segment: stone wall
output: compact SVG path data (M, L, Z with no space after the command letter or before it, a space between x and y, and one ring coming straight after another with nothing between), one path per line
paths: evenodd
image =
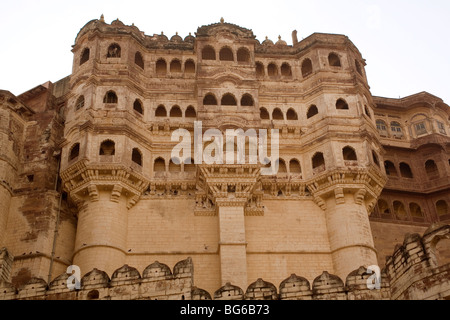
M95 269L84 276L81 280L81 289L74 291L68 290L67 285L69 275L65 273L58 277L49 284L38 278L33 278L25 285L17 289L8 281L8 272L2 271L7 269L3 267L12 261L7 251L3 248L0 258L0 271L3 275L0 287L0 300L18 299L23 300L191 300L365 300L450 300L450 263L444 264L436 258L436 248L439 242L450 239L450 225L432 225L422 237L418 234L410 234L406 236L402 245L398 245L393 255L388 258L386 267L377 276L365 267L361 267L349 274L344 281L337 276L325 271L311 283L306 278L293 274L282 282L278 288L272 283L259 279L248 286L246 291L228 282L212 295L207 291L194 286L194 265L191 258L177 263L172 272L167 265L156 262L148 266L141 275L138 270L127 265L115 271L110 279L106 272Z

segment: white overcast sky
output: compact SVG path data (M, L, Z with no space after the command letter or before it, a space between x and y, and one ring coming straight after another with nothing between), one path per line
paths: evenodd
M71 47L79 30L90 20L98 19L102 13L108 23L118 18L127 25L135 24L139 29L149 35L163 31L169 38L177 32L184 38L190 31L194 34L199 26L218 22L222 16L228 22L252 29L258 40L263 41L266 35L275 42L280 34L288 44L292 44L291 32L296 29L300 40L315 32L343 34L347 35L361 52L367 63L366 71L373 95L396 98L426 91L439 97L450 104L450 6L450 0L343 0L339 1L325 0L258 0L184 1L92 0L63 1L59 0L2 0L0 23L0 89L8 90L17 95L47 81L55 82L71 73L72 67Z

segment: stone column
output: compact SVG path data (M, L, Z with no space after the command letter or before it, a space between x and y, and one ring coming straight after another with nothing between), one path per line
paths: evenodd
M218 208L220 241L219 245L220 251L221 273L221 282L223 286L227 283L232 283L242 288L247 288L248 284L247 273L246 244L245 227L245 219L244 210L245 202L231 202L224 199L216 202Z
M117 269L126 263L126 252L128 224L128 218L127 199L120 195L120 191L115 190L117 196L113 197L111 191L98 191L95 186L90 186L91 199L86 201L80 206L74 254L73 264L79 266L83 275L91 271L95 268L107 272L110 276Z
M334 268L333 273L345 280L351 272L362 266L366 267L377 264L377 253L375 248L369 220L369 212L375 204L384 186L386 179L377 168L353 170L340 169L321 175L309 184L308 188L312 194L317 205L325 211L329 241Z
M65 170L61 174L65 188L74 202L78 205L78 222L74 253L73 264L80 267L82 276L95 268L106 272L111 276L114 271L126 264L128 224L128 210L138 202L142 194L147 188L149 183L143 176L120 164L98 164L88 165L87 161L81 160Z
M370 226L369 217L365 204L361 203L356 203L353 194L339 194L342 189L338 188L339 198L332 197L327 199L326 204L326 218L329 238L335 274L344 279L353 271L361 266L377 265L377 254L374 245L373 238Z

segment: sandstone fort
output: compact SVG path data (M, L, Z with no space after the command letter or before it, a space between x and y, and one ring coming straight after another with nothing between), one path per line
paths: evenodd
M450 299L450 108L442 99L426 92L398 99L373 96L367 81L364 57L346 35L315 33L299 42L295 30L289 43L282 39L258 41L252 30L223 21L203 26L185 38L161 34L147 35L135 26L126 25L118 19L109 24L102 17L83 26L73 42L73 74L54 83L46 82L18 96L0 89L0 299L156 299L160 300L249 299ZM194 134L194 122L202 122L202 130L267 130L269 142L275 129L279 132L278 156L267 163L196 163L193 144L192 154L174 157L172 151L178 143L171 136L178 128ZM67 288L69 266L79 266L82 287L74 291ZM369 266L380 266L378 289L368 289ZM275 161L278 171L271 176L260 173ZM254 146L247 138L244 149L249 152ZM213 141L204 141L206 149Z

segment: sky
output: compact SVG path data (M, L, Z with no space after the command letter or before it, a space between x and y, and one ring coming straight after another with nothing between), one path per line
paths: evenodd
M190 31L193 35L200 26L219 22L222 16L226 21L252 30L261 43L267 36L276 43L278 36L292 45L292 31L297 29L299 41L315 32L347 35L360 51L367 63L366 71L372 94L376 96L399 98L426 91L443 99L445 103L450 104L450 13L450 0L343 0L339 1L325 0L256 0L189 1L91 0L64 1L58 0L2 0L0 24L0 89L8 90L17 95L48 81L55 82L71 74L73 58L71 50L79 30L90 20L97 19L104 13L107 24L118 18L127 25L134 24L148 35L164 33L169 38L177 32L184 38Z

